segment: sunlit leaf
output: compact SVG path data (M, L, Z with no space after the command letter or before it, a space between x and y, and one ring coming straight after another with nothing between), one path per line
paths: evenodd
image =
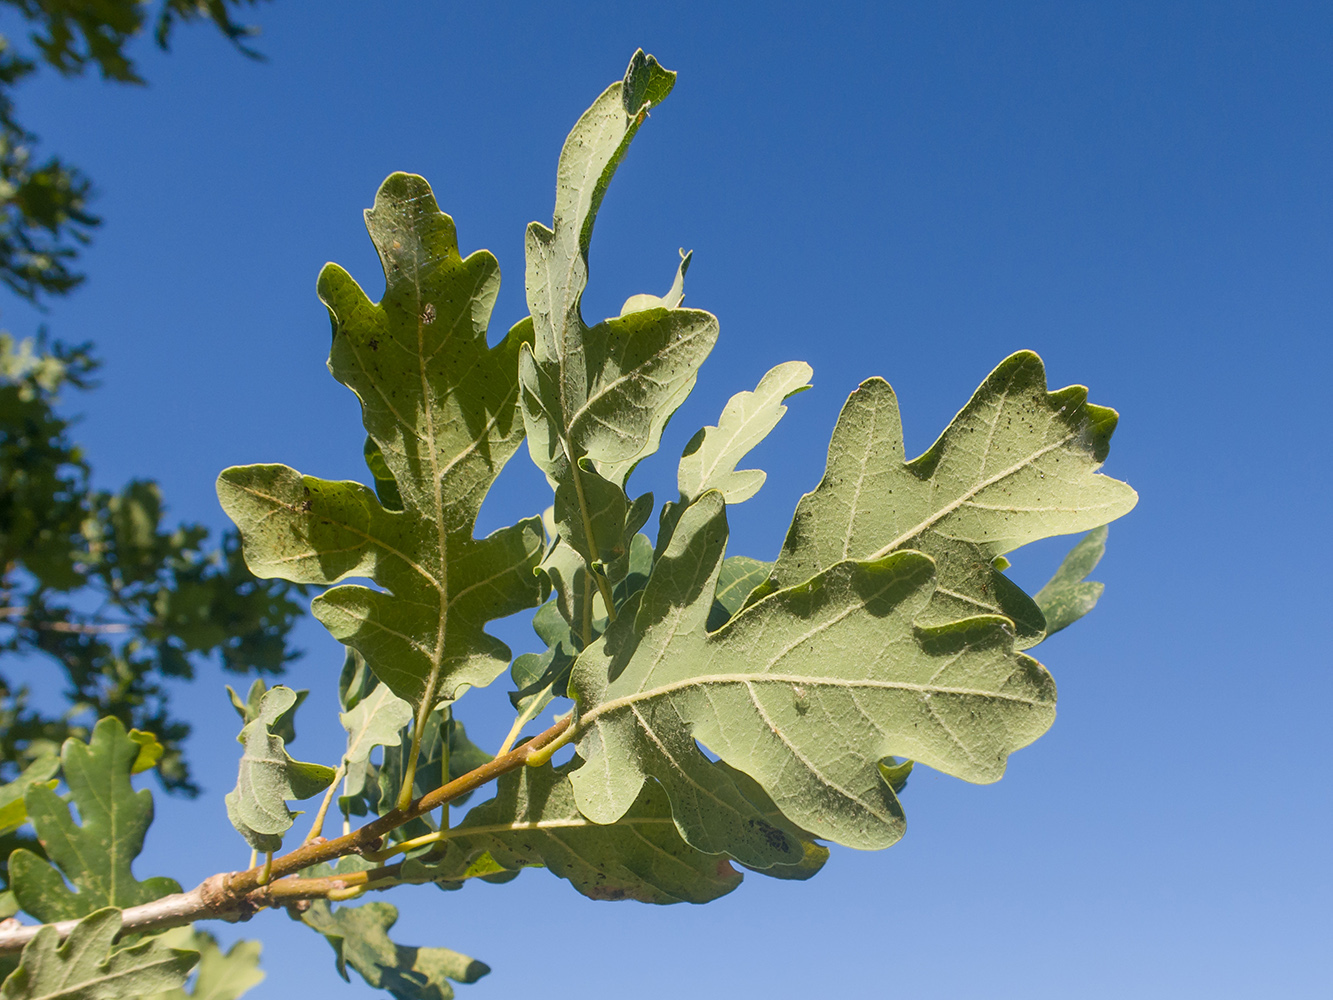
M52 927L43 927L24 949L19 966L0 986L0 1000L128 1000L173 989L183 983L199 957L198 952L172 949L159 940L150 940L112 953L113 942L121 927L121 910L103 907L79 921L62 945L60 934Z
M691 844L717 846L746 861L731 845L745 833L712 804L698 805L698 789L718 771L695 747L696 738L724 761L754 779L790 821L815 836L862 848L885 847L902 836L903 818L896 796L877 765L891 755L907 757L969 780L983 782L1001 777L1008 754L1041 736L1054 718L1055 685L1039 663L1015 651L1009 620L987 615L929 629L915 625L937 586L934 562L919 552L897 552L872 560L839 562L807 581L753 604L714 634L705 630L728 533L722 495L711 491L685 512L633 615L625 614L576 662L569 685L578 703L579 752L588 763L570 775L580 810L597 821L612 822L625 813L649 776L665 785L677 821Z
M523 425L516 411L518 349L526 334L519 328L491 349L485 338L499 283L498 264L488 251L461 258L452 219L439 211L429 187L419 176L395 173L384 182L365 220L384 267L387 285L382 302L373 304L347 272L331 263L320 273L319 292L334 322L330 369L361 400L363 421L375 447L366 450L380 494L358 483L318 480L277 464L226 469L217 486L224 507L243 532L247 562L257 575L328 585L352 576L370 577L384 590L355 585L335 586L314 600L314 613L336 637L360 651L381 681L416 708L456 696L464 685L485 686L509 661L507 646L483 631L487 622L537 604L542 597L535 569L544 542L535 517L477 540L472 536L478 510L491 484L522 439ZM388 474L397 493L381 502Z
M751 595L751 602L782 587L798 584L846 559L878 559L894 551L919 550L935 559L939 583L922 623L939 624L978 614L1001 614L1014 621L1021 646L1034 645L1044 634L1044 619L1036 603L993 566L994 558L1036 539L1090 529L1127 513L1138 498L1128 485L1099 473L1118 417L1114 410L1087 403L1087 390L1079 385L1048 392L1043 363L1033 352L1022 352L1012 355L992 372L931 448L914 460L905 461L901 420L895 393L883 379L868 379L849 397L832 436L825 475L818 487L801 500L769 582Z
M107 906L128 907L148 902L181 889L173 879L161 877L137 880L131 870L153 817L153 795L146 789L135 791L130 782L131 770L141 750L117 719L107 718L96 724L89 744L72 738L64 743L61 755L62 774L80 818L76 824L65 801L45 784L30 785L25 796L28 814L51 863L22 848L12 852L9 863L12 888L24 911L44 922L81 918Z

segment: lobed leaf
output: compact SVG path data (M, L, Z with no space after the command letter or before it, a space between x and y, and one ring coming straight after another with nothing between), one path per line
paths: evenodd
M413 718L410 704L394 695L385 685L377 685L360 700L352 710L340 714L340 720L348 735L347 749L343 758L349 765L366 761L376 746L400 746L401 732Z
M262 701L270 689L263 679L256 679L252 684L244 700L227 684L226 689L230 701L245 726L260 717ZM288 745L296 739L295 724L295 714L310 692L306 689L297 689L293 692L295 697L290 707L275 720L270 727L276 735L282 738Z
M398 1000L448 1000L455 994L448 981L473 983L491 971L485 964L447 948L409 947L396 944L388 934L397 919L397 909L390 904L377 902L354 907L340 906L335 909L327 901L317 900L301 916L301 920L325 937L334 950L339 973L346 981L348 965L357 971L370 986L383 989Z
M739 461L770 433L786 412L784 400L809 388L812 370L806 362L792 361L777 366L766 373L754 391L736 393L726 404L718 424L701 429L687 444L678 469L678 486L684 504L692 503L709 490L719 490L728 504L740 503L752 497L765 482L766 474L759 470L735 470Z
M224 470L217 487L223 506L242 530L247 563L257 575L330 586L350 576L370 577L382 590L356 585L335 586L316 599L312 610L336 638L361 652L379 679L418 710L491 681L509 663L508 647L485 632L485 623L540 603L540 584L534 573L544 541L535 517L477 540L472 534L483 497L524 434L516 409L518 351L532 329L520 323L496 348L487 347L486 332L499 284L498 264L488 251L461 258L452 219L439 211L429 186L419 176L397 173L386 179L365 219L387 276L384 298L373 304L346 271L330 263L320 274L319 291L334 324L330 371L358 395L369 440L365 453L380 495L359 483L322 481L275 464Z
M237 739L245 748L239 763L237 786L225 796L228 816L235 828L256 851L275 852L281 847L282 836L291 826L297 814L287 807L287 800L308 798L324 790L334 779L335 769L319 764L296 761L286 751L284 739L274 732L274 727L297 703L296 692L284 686L276 686L265 693L259 705L257 717L242 728Z
M1054 575L1034 597L1046 620L1046 636L1051 635L1069 626L1094 608L1104 589L1103 584L1086 580L1104 554L1107 535L1106 525L1088 532L1070 551Z
M121 910L109 907L96 910L78 922L62 945L60 934L52 927L42 927L24 949L18 968L7 977L0 989L0 1000L128 1000L174 989L184 982L199 957L196 952L172 949L157 938L113 952L112 945L121 927Z
M9 862L11 886L23 910L44 923L81 918L109 906L124 908L150 902L181 889L171 878L155 877L139 881L130 868L142 849L144 838L153 817L152 792L132 789L130 775L141 749L116 718L104 718L95 725L90 741L66 740L61 751L61 771L81 821L76 824L65 801L44 783L29 786L25 794L26 810L50 862L22 848L12 852Z
M27 822L26 791L35 784L45 784L49 789L56 786L55 776L59 773L60 761L56 756L49 754L30 763L16 779L0 787L0 835L11 833Z
M260 942L249 940L236 941L224 954L211 933L186 926L167 931L154 939L172 948L197 952L199 956L191 988L180 987L148 997L143 1000L236 1000L264 980L266 974L258 968L262 947Z
M1015 650L1010 622L997 616L981 616L933 628L915 626L937 587L934 561L920 552L896 552L871 560L841 561L801 584L754 603L713 634L706 629L728 533L722 495L711 491L685 511L634 612L628 610L576 662L569 685L579 707L575 730L585 765L570 775L579 809L596 822L613 822L629 808L650 776L665 786L677 821L690 844L705 850L723 850L746 863L744 831L721 807L715 792L725 774L697 749L696 738L730 766L752 777L792 823L815 836L862 848L886 847L902 836L902 808L878 764L891 755L907 757L974 782L999 779L1008 754L1041 736L1054 718L1055 687L1042 665Z
M696 373L717 339L717 319L706 312L680 308L689 255L684 255L671 290L665 297L631 297L620 315L588 327L581 313L581 299L588 280L588 252L595 215L612 177L649 110L669 93L676 77L640 50L632 59L623 80L610 86L577 122L561 152L552 227L531 223L526 237L526 289L532 339L519 353L520 402L531 456L555 490L555 519L561 540L590 567L625 557L630 540L644 521L634 521L624 484L637 463L657 449L664 426L695 384ZM549 575L563 588L561 608L585 641L591 639L590 609L580 614L570 608L591 579L579 580L580 568L561 563Z
M797 584L847 559L876 560L896 551L919 550L934 559L939 582L922 623L939 624L978 614L999 614L1014 621L1021 647L1033 645L1046 633L1040 608L993 565L994 558L1036 539L1094 528L1130 511L1138 498L1129 485L1096 473L1106 457L1117 416L1114 410L1089 404L1084 386L1047 391L1044 365L1034 353L1019 351L992 372L931 448L914 460L905 462L901 420L895 393L883 379L868 379L851 395L833 432L824 479L800 502L770 580L750 596L751 603L779 589Z
M612 825L599 825L580 813L567 776L576 763L562 767L528 767L503 776L496 785L496 797L473 808L450 833L447 850L442 857L406 861L403 870L404 879L437 881L466 878L480 869L482 859L501 871L544 866L589 898L601 900L632 899L651 903L708 902L735 889L742 880L725 855L707 854L690 847L678 834L665 793L654 783L646 784L632 806Z

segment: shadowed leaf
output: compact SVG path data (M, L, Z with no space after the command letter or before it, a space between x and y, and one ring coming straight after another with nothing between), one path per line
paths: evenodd
M264 694L255 719L244 726L238 738L244 749L239 765L237 785L225 798L228 816L239 833L258 851L273 852L281 847L282 836L291 826L296 814L285 805L287 800L306 799L324 790L333 781L335 770L324 765L296 761L286 752L284 739L273 731L273 727L297 702L296 692L284 686L276 686Z

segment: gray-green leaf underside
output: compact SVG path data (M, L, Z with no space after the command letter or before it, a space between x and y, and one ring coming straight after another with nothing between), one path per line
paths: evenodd
M764 375L755 390L736 393L727 403L717 425L703 428L687 444L678 468L678 487L684 502L691 502L710 489L719 490L728 504L740 503L752 497L763 485L767 474L760 470L736 470L738 462L770 433L786 412L784 400L808 388L812 370L806 362L792 361L777 366Z
M1046 618L1046 635L1051 635L1069 626L1094 608L1104 589L1104 584L1086 580L1104 554L1108 528L1102 526L1091 531L1072 548L1057 571L1034 598Z
M544 542L536 517L478 539L472 537L478 509L496 476L521 442L524 427L516 409L518 352L530 329L523 323L494 348L487 347L486 332L499 284L498 264L486 250L461 258L452 219L440 211L424 179L399 172L384 181L365 220L384 267L387 288L381 302L373 304L347 272L331 263L320 274L319 291L334 324L329 369L360 398L373 474L388 498L359 483L318 480L281 465L240 466L224 471L217 486L222 504L243 533L247 563L257 575L329 586L349 577L369 577L384 590L354 585L335 586L314 601L313 612L337 638L360 651L382 682L415 707L457 696L462 687L487 685L509 663L508 647L484 631L485 623L537 604L542 595L534 571ZM386 473L396 489L384 490Z
M238 738L244 749L238 768L237 786L224 797L228 816L236 829L257 851L275 852L281 847L282 836L291 826L297 814L288 808L286 801L306 799L324 790L333 780L336 770L323 765L294 760L286 751L283 738L273 731L278 721L297 705L296 692L284 686L276 686L264 693L255 719L244 726Z
M112 953L113 942L122 924L120 909L103 907L80 920L64 943L54 927L43 927L24 949L18 968L8 976L0 990L0 1000L130 1000L172 990L184 982L199 956L197 952L172 949L157 938Z
M526 288L532 344L524 344L519 357L520 400L530 453L555 490L555 518L562 539L589 564L611 562L627 554L626 544L638 527L623 487L635 464L657 449L664 426L693 387L699 367L717 341L718 325L711 313L680 307L689 255L684 256L667 296L633 296L619 315L588 327L581 313L581 299L588 280L588 253L596 214L613 175L647 114L668 95L676 77L640 51L634 55L623 81L611 85L576 123L560 154L553 225L529 224L526 241ZM579 569L564 573L556 585L579 588ZM585 639L591 634L585 619L571 613L567 617ZM567 592L561 601L564 610L576 600Z
M1128 513L1138 498L1127 484L1097 473L1106 456L1117 419L1116 411L1087 403L1087 390L1079 385L1048 392L1043 362L1032 352L1018 352L1004 361L992 372L931 448L915 460L905 461L901 420L895 393L883 379L868 379L851 395L841 413L830 444L827 469L819 486L801 500L770 579L750 600L799 583L847 559L877 559L896 551L917 550L936 560L938 584L922 623L939 624L978 614L1002 614L1014 622L1021 647L1032 646L1045 635L1045 622L1038 605L992 565L996 557L1040 538L1088 530Z
M402 877L415 880L456 880L465 878L483 857L505 871L540 866L569 881L582 895L601 900L632 899L650 903L707 902L733 890L742 880L725 855L701 853L684 842L677 831L666 796L657 784L649 782L615 824L603 825L590 821L577 807L567 774L576 763L559 768L526 768L503 777L497 784L496 797L473 808L451 832L446 850L439 856L405 863Z
M1054 718L1055 686L1042 665L1015 650L1011 622L998 616L978 616L934 628L916 625L937 588L935 563L920 552L893 552L871 560L842 560L808 580L752 604L715 633L706 632L728 532L722 495L710 491L684 513L634 612L627 610L575 664L569 687L578 704L578 748L587 763L570 775L580 811L598 822L612 822L625 812L650 776L666 787L676 821L691 844L707 851L724 851L750 864L744 829L718 792L725 775L695 746L696 739L728 764L752 778L792 823L816 836L860 848L884 847L901 837L904 816L879 762L890 756L908 757L968 780L988 783L1001 777L1008 754L1040 737Z
M326 938L335 951L338 972L346 981L348 966L356 970L369 985L385 990L397 1000L448 1000L455 994L448 981L472 983L491 971L485 964L447 948L429 947L410 947L397 944L390 938L389 931L397 920L397 909L390 904L378 902L357 906L332 907L327 901L317 900L300 918Z
M132 907L181 890L171 878L155 877L140 881L133 876L130 866L140 852L153 815L152 794L146 789L134 791L129 775L141 748L115 718L104 718L96 725L89 743L69 738L61 751L62 772L81 821L76 823L66 802L45 784L29 786L25 796L26 809L51 863L24 849L13 851L9 863L11 886L23 910L44 922L81 918L105 907Z

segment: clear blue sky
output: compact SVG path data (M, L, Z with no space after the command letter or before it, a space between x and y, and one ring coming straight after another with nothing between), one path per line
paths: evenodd
M89 416L79 431L106 486L139 474L160 478L175 516L223 525L211 484L227 464L278 460L326 478L363 477L356 400L324 371L330 332L313 283L325 260L340 261L375 295L383 284L359 215L390 170L423 173L457 223L463 249L492 248L505 274L496 329L522 315L522 226L551 216L555 159L568 127L641 45L681 74L676 90L641 133L599 217L586 313L612 314L629 293L665 290L681 246L695 250L687 301L719 315L723 337L654 464L635 479L666 496L684 439L773 364L797 357L813 364L816 382L757 456L769 485L733 517L733 551L772 558L797 498L819 479L827 437L845 395L866 375L884 375L901 394L910 450L925 448L992 366L1016 348L1037 349L1057 384L1080 382L1123 415L1106 470L1140 490L1140 507L1112 529L1097 613L1039 650L1060 685L1060 714L1051 733L1013 758L1007 778L986 788L919 771L904 794L910 829L901 845L875 855L837 849L825 872L805 885L749 877L737 893L706 907L590 903L543 871L445 896L429 886L394 893L405 943L450 945L496 968L463 998L906 997L921 1000L1323 997L1333 996L1329 603L1329 388L1333 350L1333 9L1322 3L457 4L278 1L255 11L267 64L248 63L206 29L181 31L170 57L142 49L146 90L46 79L19 92L22 118L97 180L106 225L86 256L89 284L42 318L7 300L3 326L99 342L106 385L77 403ZM206 798L160 802L148 873L193 881L246 860L220 799L234 781L236 725L215 671L180 694ZM341 985L323 940L273 913L242 930L263 938L269 979L254 996L377 996L363 984ZM291 684L321 687L304 709L298 755L336 759L336 645L311 624ZM545 506L541 481L520 452L483 515L486 529ZM504 727L498 690L476 694L478 736L497 744ZM1049 545L1015 558L1019 581L1039 585L1061 550ZM519 622L504 632L519 649L529 635Z

